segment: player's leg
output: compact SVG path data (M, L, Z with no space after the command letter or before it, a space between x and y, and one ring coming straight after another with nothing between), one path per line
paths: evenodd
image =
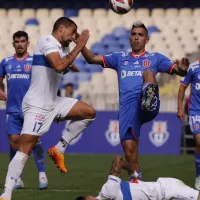
M157 95L156 92L157 92L156 89L157 82L155 77L152 71L150 69L143 72L143 83L142 94L143 92L142 99L142 106L143 110L148 111L151 109L151 106L156 95Z
M196 176L195 187L197 190L200 190L200 133L199 135L200 131L200 125L199 121L200 117L199 115L195 115L193 116L189 116L189 119L190 129L193 134L195 141L195 149L194 156L196 172Z
M33 148L33 152L34 158L39 174L39 189L46 189L48 186L48 182L46 174L46 170L45 157L45 153L42 146L42 143L39 139Z
M21 175L25 165L31 153L33 148L37 141L39 137L39 136L24 134L20 136L19 149L14 157L10 163L8 167L8 171L7 173L5 187L4 192L0 198L0 200L11 200L12 194L13 189L18 179Z
M61 105L66 102L67 103L68 101L68 108L66 108L66 103L62 113L60 113L60 118L63 120L70 120L68 124L68 126L65 132L60 140L57 144L57 145L49 149L48 152L49 155L57 166L60 171L65 173L68 171L67 170L64 164L64 157L63 155L66 149L70 142L74 139L91 124L95 117L96 113L96 112L92 107L85 103L84 102L69 98L59 98L60 104ZM71 103L71 108L70 106Z

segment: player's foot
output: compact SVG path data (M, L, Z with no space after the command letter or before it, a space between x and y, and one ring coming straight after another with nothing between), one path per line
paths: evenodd
M54 162L59 170L63 173L67 173L67 170L64 163L64 154L61 153L57 151L56 147L55 146L53 147L48 150L48 154L49 156Z
M43 177L39 178L39 189L42 190L46 189L48 186L48 181L46 177Z
M10 199L2 197L0 197L0 200L10 200Z
M155 98L156 94L156 88L154 84L149 84L146 89L143 95L142 102L142 109L145 111L150 111L151 105L152 107L153 99Z
M11 198L6 196L4 192L0 197L0 200L11 200Z
M24 188L24 184L21 178L20 177L17 181L17 182L13 189L17 190L18 189L23 189Z
M198 176L197 178L196 176L195 187L196 189L200 191L200 176Z

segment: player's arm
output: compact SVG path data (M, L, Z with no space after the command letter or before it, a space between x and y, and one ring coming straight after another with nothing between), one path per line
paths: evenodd
M183 101L185 96L185 92L187 88L187 86L181 84L179 88L178 94L178 98L177 113L177 117L182 120L184 119L184 114L183 105Z
M5 76L5 72L3 62L1 62L0 65L0 100L6 101L7 99L7 95L4 91L4 89L3 80Z
M46 57L51 66L59 73L67 71L65 70L71 68L72 68L72 72L74 68L72 64L71 66L72 63L80 52L81 52L82 49L86 44L89 38L89 32L88 30L84 30L80 35L78 39L77 40L76 46L74 48L68 55L62 58L60 56L59 52L53 52L46 55Z
M177 60L176 61L174 66L172 70L172 74L176 74L182 77L186 76L188 67L189 67L189 63L190 64L188 59L186 58L182 58L182 59L181 61Z
M81 52L85 59L89 64L98 64L104 66L104 61L102 56L93 54L90 50L85 47L84 47Z

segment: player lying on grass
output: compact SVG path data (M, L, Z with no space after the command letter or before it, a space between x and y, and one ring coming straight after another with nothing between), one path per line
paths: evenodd
M177 179L173 178L160 178L155 182L146 182L135 179L136 180L132 182L122 181L120 177L120 173L121 169L129 170L128 164L120 156L116 156L112 162L110 173L107 181L103 186L98 196L97 197L89 196L85 197L81 196L76 198L76 200L170 200L174 199L189 200L200 200L200 195L198 191L186 185L181 181ZM135 172L135 176L138 176L137 172Z

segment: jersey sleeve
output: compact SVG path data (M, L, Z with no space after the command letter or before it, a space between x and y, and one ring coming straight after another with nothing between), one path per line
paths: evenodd
M171 60L167 57L159 53L155 54L157 55L158 63L157 72L164 72L170 74L172 73L172 70L173 68L176 64L173 63L172 60Z
M46 56L51 53L56 52L58 52L58 48L56 47L55 43L53 43L52 39L48 37L44 37L46 38L41 38L39 41L39 49L42 53L45 57Z
M187 87L191 82L192 80L192 73L193 75L192 70L191 65L190 65L187 72L187 75L181 79L180 84Z
M99 194L96 198L99 200L105 200L116 199L117 197L118 191L119 193L120 187L121 179L115 176L111 175L109 175L107 182L104 184Z
M4 78L6 74L5 70L4 61L4 59L0 64L0 78Z
M111 54L102 56L104 64L103 68L104 67L105 68L109 68L113 69L117 71L118 67L119 60L121 56L121 53L115 53Z

